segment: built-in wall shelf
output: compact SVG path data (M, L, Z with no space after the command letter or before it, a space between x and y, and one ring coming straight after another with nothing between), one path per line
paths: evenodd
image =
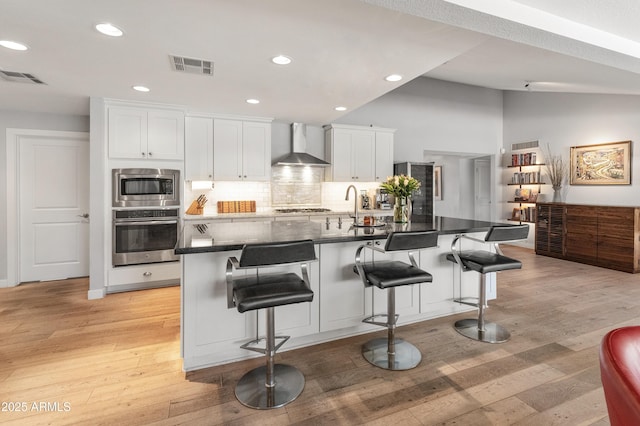
M516 187L512 198L506 202L510 204L518 204L511 210L511 216L506 220L522 223L536 223L536 210L535 206L542 187L545 183L542 178L542 163L535 163L536 159L535 153L512 154L512 164L505 167L509 169L517 169L512 173L510 181L506 183L507 186Z

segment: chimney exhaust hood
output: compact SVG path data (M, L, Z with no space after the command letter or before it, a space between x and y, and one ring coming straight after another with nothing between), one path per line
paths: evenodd
M291 127L292 133L292 152L274 163L273 165L282 166L288 165L291 166L307 166L326 167L330 165L330 163L306 153L306 124L300 123L292 123Z

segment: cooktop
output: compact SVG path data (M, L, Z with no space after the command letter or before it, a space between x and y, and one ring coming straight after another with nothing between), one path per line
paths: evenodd
M332 210L325 208L279 208L274 210L277 213L300 213L321 212L329 212Z

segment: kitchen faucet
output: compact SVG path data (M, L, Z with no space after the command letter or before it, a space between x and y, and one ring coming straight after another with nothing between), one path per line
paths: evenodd
M349 193L350 189L353 189L354 193L354 225L357 226L359 222L358 221L358 192L356 187L352 184L350 185L349 185L346 192L345 201L349 201Z

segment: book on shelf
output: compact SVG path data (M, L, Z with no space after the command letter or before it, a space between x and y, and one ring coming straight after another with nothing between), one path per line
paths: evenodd
M541 183L541 173L538 169L538 171L526 172L519 172L513 173L511 180L511 184L522 184Z
M517 207L513 209L512 214L511 220L526 222L535 222L537 215L537 209L533 205L528 207Z
M537 164L537 156L536 152L526 152L528 153L512 154L511 162L511 166L522 166L533 165Z

